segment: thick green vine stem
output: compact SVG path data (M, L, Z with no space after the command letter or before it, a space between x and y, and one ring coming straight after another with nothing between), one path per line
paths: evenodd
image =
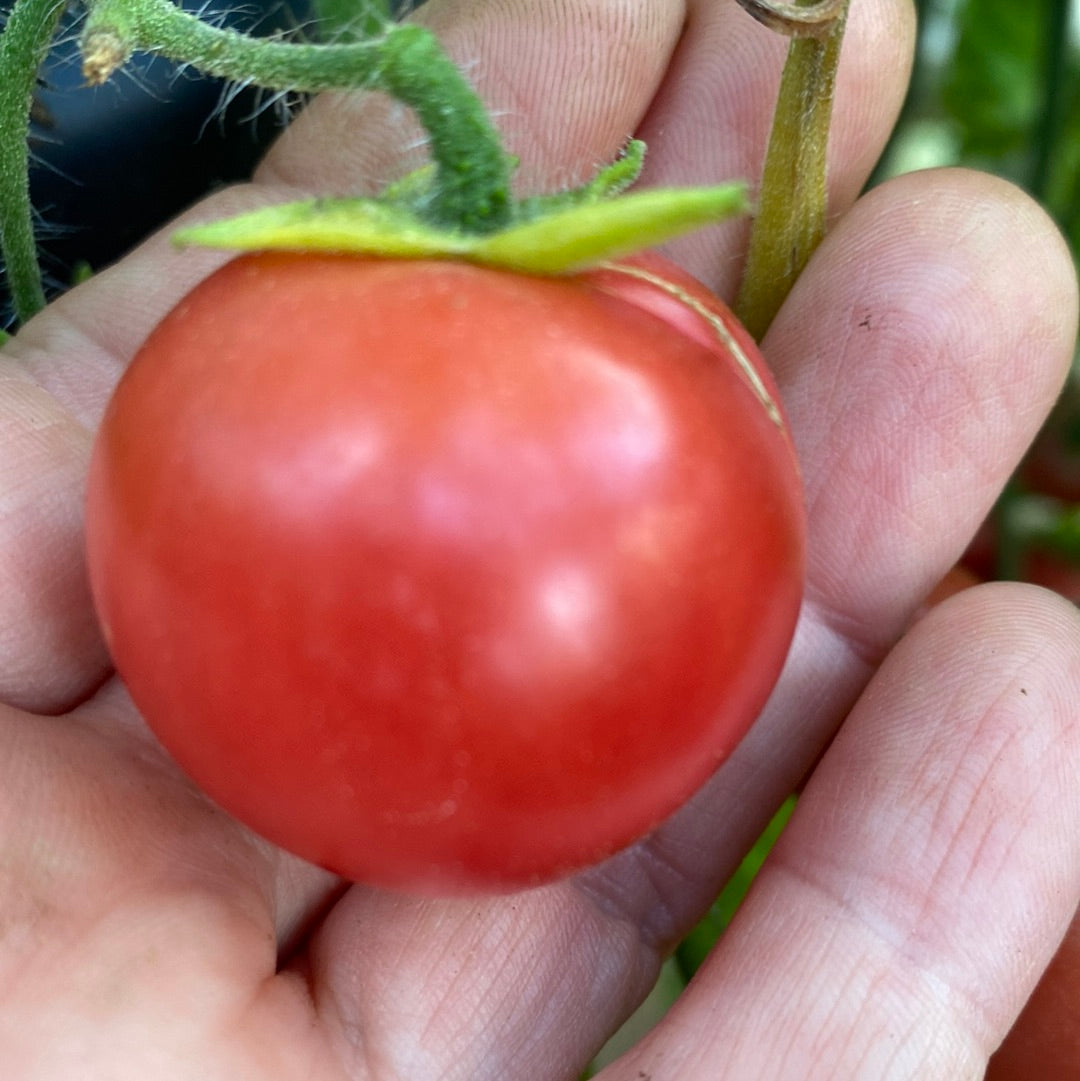
M836 75L849 0L823 0L799 6L756 0L739 0L751 13L771 27L792 36L782 78L759 194L745 272L734 311L755 338L761 338L824 234L826 221L826 155Z
M45 57L64 5L56 0L16 0L0 34L0 252L17 319L24 322L44 306L45 299L37 257L29 192L29 119L36 74Z
M251 82L263 87L304 92L355 89L382 90L413 109L428 135L436 173L423 214L432 223L486 234L507 224L511 212L510 177L513 165L478 96L427 30L414 25L388 24L376 38L352 42L319 44L256 39L232 30L211 26L167 0L88 0L88 14L81 41L85 77L92 83L103 83L136 50L154 51L214 76Z

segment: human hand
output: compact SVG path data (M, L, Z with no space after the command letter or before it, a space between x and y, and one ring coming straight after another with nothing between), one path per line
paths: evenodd
M955 171L899 178L854 203L900 104L912 42L911 11L898 0L860 0L852 10L838 95L830 190L837 222L763 342L783 390L805 473L809 519L809 576L804 614L785 674L759 724L705 790L650 839L577 878L515 896L447 901L413 899L348 885L269 846L210 805L168 762L111 673L82 576L80 505L91 436L116 377L157 319L226 256L173 250L161 236L55 304L6 346L2 360L0 698L0 844L0 1063L16 1081L92 1079L335 1081L347 1078L572 1078L647 990L665 953L698 917L778 803L813 768L793 820L735 923L670 1016L607 1076L616 1079L978 1077L1050 959L1080 899L1080 806L1074 781L1080 761L1080 628L1070 607L1038 589L995 584L963 593L904 631L924 594L961 552L1052 403L1075 340L1076 296L1069 255L1043 215L1016 191L990 178ZM702 182L756 174L785 45L722 0L443 0L423 11L495 109L529 187L584 177L636 131L650 144L646 183ZM224 192L193 212L200 220L287 197L286 188L331 192L364 190L400 171L412 135L396 109L377 99L325 97L284 136L249 187ZM727 224L672 246L672 254L725 296L733 292L746 229Z

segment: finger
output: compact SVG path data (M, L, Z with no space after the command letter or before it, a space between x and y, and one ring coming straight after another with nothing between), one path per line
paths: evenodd
M316 935L301 969L315 988L315 1001L341 1058L358 1076L365 1064L381 1077L458 1076L476 1081L498 1081L510 1077L555 1081L578 1077L609 1034L647 993L654 979L653 963L632 925L610 925L605 916L563 883L506 897L446 901L412 898L354 888L334 909Z
M0 458L0 700L53 713L63 709L103 679L108 669L108 658L91 610L81 554L81 507L82 477L89 456L90 434L70 420L57 404L12 361L0 358L0 426L4 432L4 451Z
M585 878L588 888L666 942L678 937L717 890L779 804L811 767L862 687L933 584L952 566L1043 421L1070 363L1076 332L1076 285L1069 251L1042 210L1004 182L969 172L913 174L874 191L843 219L809 265L763 343L781 381L805 477L808 512L808 575L803 613L785 671L766 710L743 742L700 795L648 840Z
M706 0L691 0L687 5L687 27L639 132L650 148L643 182L652 185L706 184L737 177L756 183L761 173L788 40L756 23L737 4ZM852 3L842 46L828 150L829 206L834 216L844 212L862 189L890 134L905 95L914 51L914 9L908 1ZM667 246L668 253L722 296L732 296L737 284L750 222L700 231Z
M112 388L136 346L187 287L229 256L216 252L201 252L190 261L171 262L167 239L162 236L137 255L51 306L5 345L0 362L0 431L3 439L0 478L0 701L34 712L52 714L68 710L91 694L110 672L110 662L92 608L83 555L83 496L94 431Z
M1080 765L1080 619L1062 598L1028 587L977 587L946 603L916 626L878 673L802 795L793 819L731 927L665 1023L611 1072L611 1081L646 1075L697 1078L910 1078L928 1081L983 1077L988 1057L1014 1020L1065 930L1080 898L1080 795L1074 780Z
M214 219L294 196L289 187L324 194L371 192L425 159L425 148L405 109L374 93L320 96L280 138L256 174L256 183L217 193L149 239L132 254L62 298L22 330L10 348L23 367L89 428L95 427L116 379L150 330L187 290L227 259L229 254L198 249L173 250L169 238L179 223ZM459 58L482 88L512 148L521 155L524 186L554 187L584 178L619 151L647 106L682 27L682 4L673 0L565 0L553 5L463 0L430 0L417 15L430 23L449 53Z

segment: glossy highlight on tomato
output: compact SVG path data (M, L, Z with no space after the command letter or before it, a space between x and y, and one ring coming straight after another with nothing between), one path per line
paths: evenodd
M702 285L654 255L566 278L536 278L462 263L265 252L238 257L193 290L154 331L121 381L103 420L88 479L88 563L98 612L120 675L162 743L211 798L273 842L356 881L426 892L496 890L543 882L599 860L644 835L690 796L733 749L764 704L786 655L801 599L804 525L798 470L771 380L746 334Z

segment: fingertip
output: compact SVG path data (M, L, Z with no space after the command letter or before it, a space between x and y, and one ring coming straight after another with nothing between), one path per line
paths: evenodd
M1075 705L1080 702L1080 609L1053 590L1024 582L995 581L972 585L944 599L912 626L898 648L901 656L918 652L922 669L935 672L932 689L940 692L946 679L962 687L976 665L982 665L989 674L1003 671L994 657L1014 657L1020 696L1027 699L1032 692L1022 684L1025 663L1040 679L1046 706L1044 720L1060 722L1062 729L1059 739L1062 749L1072 747L1080 758L1080 717L1075 715Z
M908 236L959 249L972 268L973 285L1010 286L1007 295L991 314L1008 318L1019 315L1031 343L1053 346L1061 375L1067 370L1078 329L1077 269L1068 242L1046 208L1017 184L990 173L955 165L916 171L891 178L869 192L856 208L857 214L882 215L876 230L880 244L893 236Z

